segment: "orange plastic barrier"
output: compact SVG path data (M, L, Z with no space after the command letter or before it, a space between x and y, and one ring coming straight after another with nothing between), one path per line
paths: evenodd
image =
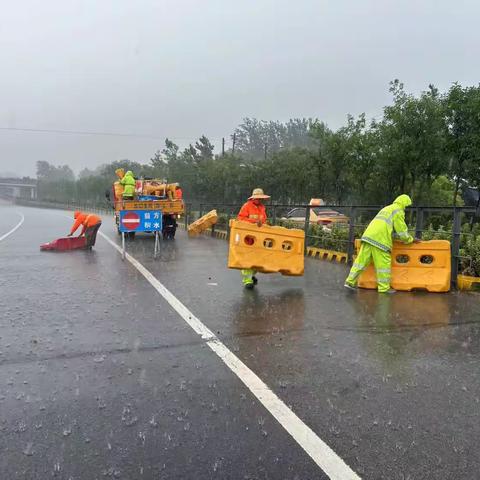
M217 210L212 210L188 226L188 234L191 236L197 235L211 227L217 223L218 219Z
M120 183L120 182L116 181L118 182L114 182L114 188L115 200L122 200L122 199L124 188Z
M395 242L392 251L392 270L391 287L398 291L426 290L430 292L446 292L450 291L451 275L451 257L450 242L445 240L433 240L407 245ZM376 277L373 265L370 265L364 273L360 276L358 285L362 288L377 289ZM360 240L356 240L357 251L360 245Z
M230 220L230 233L228 267L235 269L253 269L262 273L278 273L291 276L301 276L304 272L304 241L305 235L303 230L272 226L267 225L260 227L250 223L236 220Z

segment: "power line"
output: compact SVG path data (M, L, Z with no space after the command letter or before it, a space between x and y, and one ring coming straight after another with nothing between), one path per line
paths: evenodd
M0 130L7 131L27 132L44 133L66 134L81 135L107 136L130 137L135 137L155 139L165 138L164 137L142 134L117 133L111 132L80 131L74 130L43 129L29 128L3 127L0 127Z
M192 140L192 137L179 137L157 136L149 134L120 133L110 132L89 131L75 130L49 129L27 128L5 127L0 127L0 131L12 131L30 133L44 133L61 134L80 135L103 136L123 137L142 138L156 140L164 140L167 138L171 140L179 140L196 141L197 139ZM217 141L222 140L213 138L209 140Z

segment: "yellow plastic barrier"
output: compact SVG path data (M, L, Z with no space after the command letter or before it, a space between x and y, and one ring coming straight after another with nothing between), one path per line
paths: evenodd
M307 256L318 259L322 260L335 261L341 263L347 263L347 254L342 252L335 251L324 249L313 247L307 247Z
M475 277L459 274L457 277L457 286L459 290L480 290L480 279L479 277Z
M395 242L392 251L392 268L391 287L400 291L409 291L417 289L432 292L446 292L450 291L451 273L451 259L450 242L445 240L433 240L407 245ZM377 289L376 275L372 264L360 277L358 284L360 288ZM358 250L361 241L357 240L356 245Z
M115 199L118 200L122 200L122 194L123 196L124 187L120 184L121 183L117 181L115 182L114 183L114 187Z
M199 235L202 232L210 228L217 223L218 219L217 210L212 210L188 226L188 234L191 236Z
M278 273L291 276L301 276L304 272L304 243L305 235L303 230L272 226L267 225L260 227L250 223L234 220L230 220L230 233L228 267L234 269L253 269L262 273Z

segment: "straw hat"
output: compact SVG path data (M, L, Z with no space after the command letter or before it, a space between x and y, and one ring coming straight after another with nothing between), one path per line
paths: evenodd
M254 199L268 199L271 197L269 196L264 194L263 189L259 188L255 188L252 193L252 194L249 198L249 200Z

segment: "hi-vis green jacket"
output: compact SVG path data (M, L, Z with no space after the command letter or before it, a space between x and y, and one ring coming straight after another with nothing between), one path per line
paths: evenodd
M408 244L413 242L413 237L409 234L407 226L405 222L405 208L411 205L412 201L408 195L403 194L396 198L394 203L383 208L370 223L362 236L361 241L368 243L384 251L391 252L393 241L392 236L399 239L404 243Z
M124 186L123 196L133 197L135 194L135 180L132 171L127 171L123 178L121 179L120 184Z

